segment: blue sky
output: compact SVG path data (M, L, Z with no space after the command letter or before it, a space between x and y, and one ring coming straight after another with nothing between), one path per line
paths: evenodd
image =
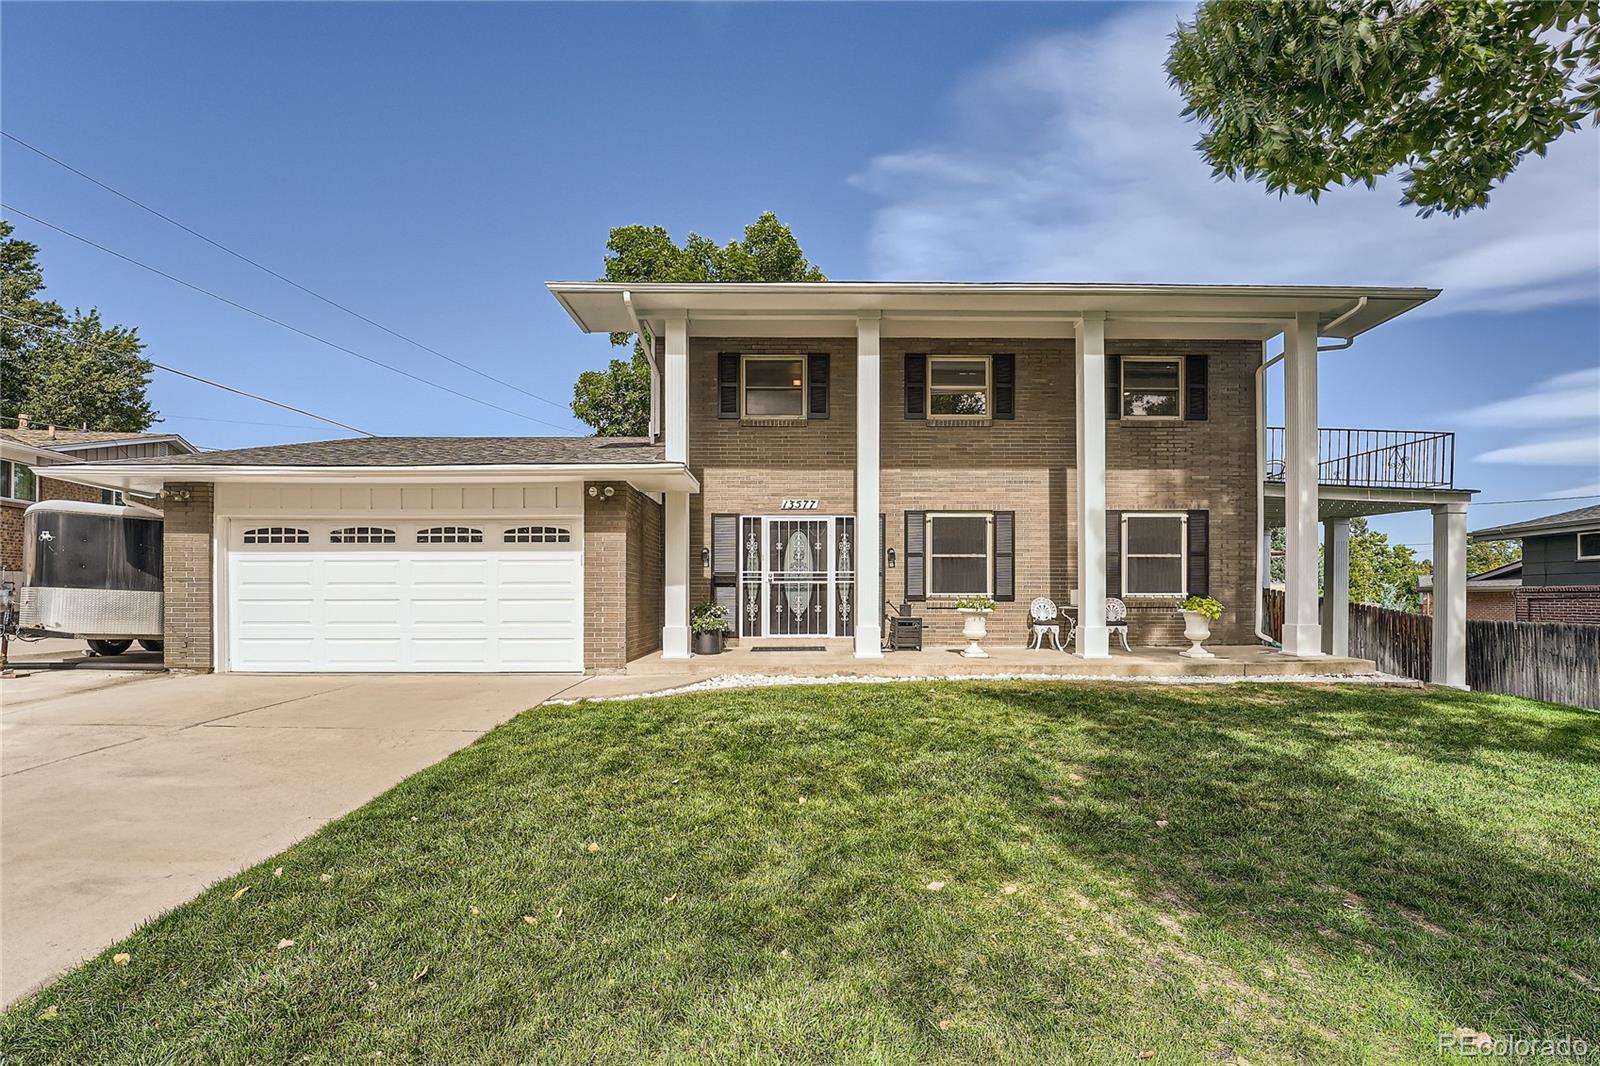
M1427 311L1377 331L1323 362L1322 424L1458 430L1458 481L1494 501L1600 492L1600 138L1588 129L1523 165L1486 211L1461 220L1414 218L1390 185L1335 193L1316 206L1210 180L1159 66L1178 11L1149 5L113 5L7 3L0 53L4 129L383 324L554 402L545 403L463 371L299 293L7 142L0 157L6 202L304 329L527 416L509 415L390 374L175 285L18 217L18 232L41 245L52 296L140 327L151 357L381 433L503 434L581 431L564 410L574 375L613 356L604 338L580 336L541 282L598 276L608 228L641 221L727 240L764 209L778 212L830 277L1437 284L1447 294ZM318 439L330 433L283 412L159 374L151 390L168 426L207 448ZM1579 505L1579 501L1479 508L1475 526ZM1402 541L1427 541L1425 517L1383 522Z

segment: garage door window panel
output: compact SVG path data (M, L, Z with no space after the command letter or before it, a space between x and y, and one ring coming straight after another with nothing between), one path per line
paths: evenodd
M337 544L393 544L397 541L395 530L386 528L362 526L353 526L334 529L330 534L330 543Z
M522 526L505 529L503 539L506 544L551 544L571 542L571 532L567 528L551 526Z
M309 544L311 535L308 530L301 528L272 526L274 527L258 527L247 529L243 532L242 542L247 545L276 544Z
M481 529L458 526L425 527L417 532L417 544L483 544L483 533Z

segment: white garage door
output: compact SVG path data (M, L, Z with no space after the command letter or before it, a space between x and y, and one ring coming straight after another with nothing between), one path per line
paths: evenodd
M231 671L467 672L520 671L577 671L582 669L582 535L573 520L459 519L402 522L362 518L359 522L278 519L230 522L227 569L228 601L226 624Z

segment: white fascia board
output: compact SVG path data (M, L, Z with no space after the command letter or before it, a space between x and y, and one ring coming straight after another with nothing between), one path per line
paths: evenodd
M178 434L163 434L159 435L142 434L121 438L56 444L52 450L63 452L70 452L110 447L120 447L159 443L175 443L181 445L186 454L196 454L199 450Z
M625 481L644 491L676 490L697 493L701 489L698 480L681 464L573 464L370 467L242 466L190 464L82 464L71 467L72 476L60 478L83 484L134 491L156 492L168 481L222 482L359 483L370 481L452 483L548 482L553 481L609 480Z
M76 458L62 454L54 449L48 449L0 438L0 458L15 462L20 462L33 467L38 467L80 463Z

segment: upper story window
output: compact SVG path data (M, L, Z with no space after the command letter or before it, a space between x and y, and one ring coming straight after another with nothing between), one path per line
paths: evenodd
M1183 360L1176 358L1124 357L1120 360L1121 374L1121 415L1126 418L1178 419L1182 417Z
M417 544L444 544L483 543L483 534L481 530L469 527L449 526L422 528L417 532Z
M774 356L744 356L741 363L742 381L741 394L742 416L750 418L783 418L804 419L806 415L806 360L802 357Z
M1122 596L1183 596L1187 588L1187 514L1177 513L1124 514L1122 521Z
M931 356L928 360L928 376L929 418L948 418L988 417L992 410L991 360L986 357Z
M510 544L519 543L571 543L571 530L562 527L546 526L522 526L505 529L503 537L504 543Z
M12 499L32 502L37 500L37 480L32 469L25 464L8 461L0 461L0 494Z
M926 540L929 564L927 570L927 594L931 596L990 595L993 570L993 544L991 515L968 514L929 514L926 518Z
M392 529L378 527L354 526L333 529L328 536L331 544L396 544L396 532Z
M258 527L245 530L242 535L243 544L309 544L309 530L292 527Z
M1600 559L1600 530L1578 533L1578 546L1577 557L1581 560Z

